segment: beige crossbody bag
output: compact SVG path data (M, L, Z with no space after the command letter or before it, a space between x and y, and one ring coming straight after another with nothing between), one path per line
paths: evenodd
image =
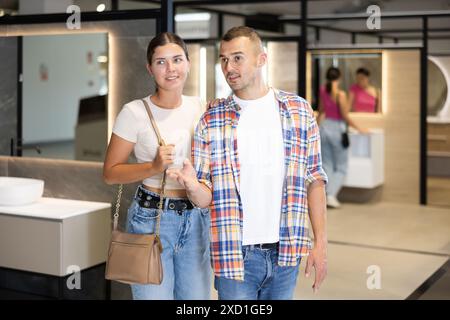
M159 235L160 219L163 212L164 194L166 179L166 172L164 172L161 185L161 189L160 200L158 204L155 232L151 234L135 234L123 232L117 229L118 225L120 203L123 185L119 185L118 195L114 217L113 228L109 249L107 261L105 279L112 280L130 284L161 284L163 277L163 269L161 259L161 254L163 249ZM166 146L162 138L147 102L142 99L153 128L157 136L159 145Z

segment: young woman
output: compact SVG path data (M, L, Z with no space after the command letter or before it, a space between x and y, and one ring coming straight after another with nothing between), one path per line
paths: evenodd
M332 67L327 70L326 77L327 80L326 85L320 88L319 111L318 121L320 130L323 167L328 177L329 181L326 188L327 194L327 206L337 209L340 205L337 196L344 182L347 171L348 159L348 149L343 146L342 141L342 133L346 132L346 127L350 126L362 133L367 133L367 130L360 128L349 116L349 108L345 92L339 88L339 83L341 74L339 69Z
M380 90L371 85L369 80L370 74L369 70L365 68L359 68L356 72L356 83L351 86L349 90L349 104L352 111L357 112L366 112L375 113L381 111L381 95Z
M135 194L127 216L127 233L154 233L155 229L161 184L164 171L169 168L182 171L194 170L189 161L191 157L191 140L195 127L204 111L204 105L198 97L184 96L182 92L189 72L190 64L188 52L185 44L181 38L171 33L161 33L150 41L147 51L147 68L157 87L156 92L144 98L149 106L166 146L159 146L157 137L151 125L144 103L141 99L127 103L117 117L104 163L104 179L109 184L123 184L142 181ZM134 284L132 286L133 299L210 299L210 285L209 226L210 220L208 208L198 208L188 197L187 186L167 174L165 192L164 211L160 218L160 236L163 248L162 259L164 275L162 285L144 285ZM137 160L135 164L127 163L130 154L133 150Z

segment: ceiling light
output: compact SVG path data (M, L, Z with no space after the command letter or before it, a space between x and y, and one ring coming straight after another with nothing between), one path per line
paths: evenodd
M97 12L102 12L104 11L106 7L105 4L99 4L97 7Z
M108 60L107 56L103 55L101 55L97 57L97 62L102 63L106 63Z
M209 21L211 17L210 13L186 13L184 14L176 14L175 17L175 21L178 22L200 21Z

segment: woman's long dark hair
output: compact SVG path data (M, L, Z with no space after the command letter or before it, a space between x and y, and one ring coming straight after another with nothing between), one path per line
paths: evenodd
M187 48L185 42L177 35L173 33L168 32L164 32L159 34L152 39L148 45L147 52L147 60L150 66L152 62L152 58L157 47L166 45L167 44L172 43L176 44L182 48L185 54L188 61L189 61L189 56Z
M340 78L341 74L340 70L338 68L334 67L330 67L327 71L326 76L326 84L325 88L327 93L330 94L331 92L331 85L332 81L334 81Z

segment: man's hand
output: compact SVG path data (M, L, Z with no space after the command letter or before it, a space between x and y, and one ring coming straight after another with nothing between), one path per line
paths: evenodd
M168 168L166 172L169 178L175 179L185 188L188 193L196 191L200 186L200 182L198 182L197 177L196 171L189 160L185 159L183 163L183 169L173 168Z
M175 168L171 168L166 171L168 177L175 179L183 186L184 186L187 192L187 195L191 202L198 207L205 208L209 206L212 200L212 193L210 189L206 186L202 186L202 183L198 181L196 171L189 160L185 159L183 163L183 169Z
M315 270L315 279L314 283L312 287L314 293L317 293L321 284L325 278L327 274L327 251L326 242L313 246L315 247L311 250L307 260L306 268L305 273L305 277L309 277L313 266Z

